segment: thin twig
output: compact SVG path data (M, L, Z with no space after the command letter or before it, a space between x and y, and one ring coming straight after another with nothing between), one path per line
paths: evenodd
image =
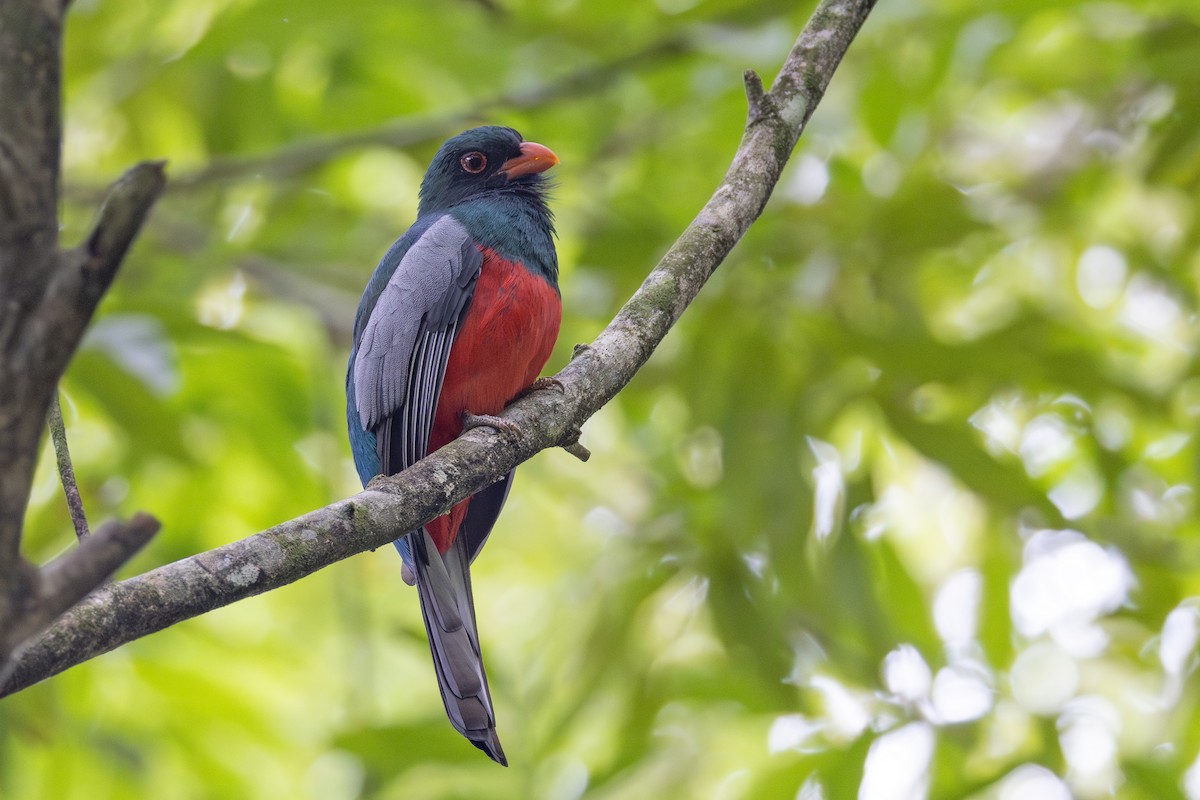
M239 154L213 158L199 169L174 175L166 190L170 194L189 192L215 184L252 176L279 180L294 177L325 164L346 152L371 147L406 148L425 143L438 142L454 127L473 124L498 110L508 112L538 108L563 99L579 97L611 85L615 77L646 62L689 51L693 43L687 35L673 35L605 63L583 67L560 78L524 88L505 91L455 110L404 117L370 129L307 139L262 154ZM90 187L67 187L67 195L74 201L93 201L100 191Z
M54 393L48 417L48 423L55 452L60 477L69 511L78 539L82 540L89 535L89 529L73 467L68 445L58 392Z
M764 89L761 79L755 71L749 69L744 72L744 83L748 104L748 117L750 121L754 121L762 114L765 95Z
M590 450L577 441L569 444L561 445L564 450L578 459L582 462L587 462L591 456Z

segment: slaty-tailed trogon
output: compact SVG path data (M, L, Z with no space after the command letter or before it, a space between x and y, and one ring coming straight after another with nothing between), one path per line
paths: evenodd
M349 436L357 469L364 486L373 476L395 474L459 436L466 415L494 415L534 382L552 351L562 317L552 217L547 205L545 171L559 161L552 151L505 127L490 126L471 129L448 140L433 158L421 185L417 220L384 255L367 286L358 309L346 382ZM396 540L409 584L415 579L444 705L454 727L498 763L507 763L496 734L494 714L476 628L469 567L491 531L511 486L512 472L417 531L407 532Z

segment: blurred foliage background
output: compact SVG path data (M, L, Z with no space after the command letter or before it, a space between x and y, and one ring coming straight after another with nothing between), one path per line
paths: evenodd
M288 587L140 640L0 703L0 796L15 798L844 798L1200 798L1200 699L1195 678L1200 562L1196 513L1200 259L1200 7L1192 1L883 0L852 47L765 213L633 384L585 427L590 464L548 451L521 469L508 509L474 573L480 626L510 770L496 768L444 721L416 602L393 551L361 555ZM439 141L479 121L506 123L556 150L565 322L552 369L598 332L715 187L740 137L745 67L771 78L812 7L766 0L316 2L312 0L74 1L66 36L64 242L84 237L101 188L134 160L166 157L172 181L64 381L64 408L85 502L93 521L146 508L166 525L129 574L239 538L357 491L343 428L342 376L356 297L378 258L415 215L417 182ZM73 543L51 459L45 459L29 514L27 554L44 561Z

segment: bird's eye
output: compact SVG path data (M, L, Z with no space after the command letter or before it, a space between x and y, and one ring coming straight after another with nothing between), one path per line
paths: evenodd
M463 155L460 159L460 166L467 172L473 174L481 173L487 167L487 158L482 152L474 151Z

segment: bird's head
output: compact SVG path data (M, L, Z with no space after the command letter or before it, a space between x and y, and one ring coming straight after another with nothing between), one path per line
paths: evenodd
M442 145L425 174L420 190L420 213L443 210L469 199L485 196L492 192L526 192L540 198L545 185L544 171L558 163L558 158L548 147L532 142L525 142L519 133L511 128L499 126L484 126L468 130L450 139Z

